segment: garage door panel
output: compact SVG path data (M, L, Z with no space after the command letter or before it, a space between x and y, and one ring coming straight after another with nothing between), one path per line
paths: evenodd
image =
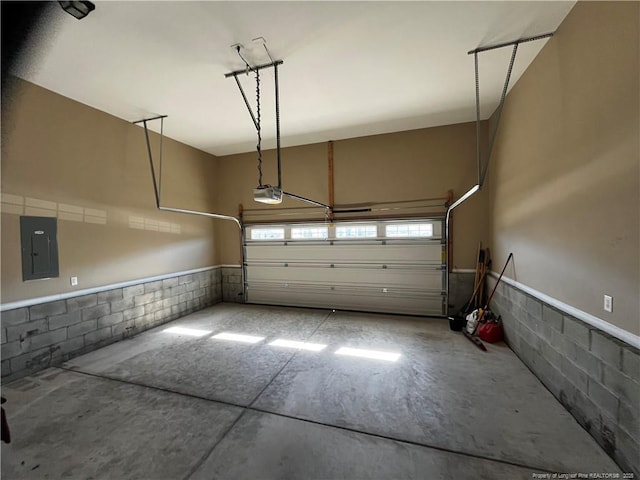
M443 300L441 295L419 296L385 295L380 294L374 295L370 292L365 290L359 291L355 290L337 291L310 289L290 289L249 288L247 301L254 303L276 305L283 305L337 309L392 313L413 314L426 314L423 312L441 311Z
M294 267L264 267L260 266L252 267L247 267L248 287L254 282L276 283L282 285L293 283L327 285L331 286L340 285L363 285L385 287L403 287L411 284L417 288L442 290L442 272L438 270L416 269L344 268Z
M331 263L347 262L354 263L377 263L383 257L387 263L412 263L441 264L443 246L439 243L429 243L402 245L360 245L331 244L327 242L323 244L311 243L302 244L272 245L252 245L247 251L247 262L266 261L287 263L307 261L311 259L319 262L324 261Z
M299 306L425 315L444 315L446 302L445 285L444 245L441 240L442 219L408 220L361 222L328 224L324 223L300 225L249 226L245 250L245 283L246 301L252 303ZM338 235L340 230L357 239L346 239Z

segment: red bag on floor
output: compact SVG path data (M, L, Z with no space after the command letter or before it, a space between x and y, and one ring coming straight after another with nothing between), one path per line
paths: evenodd
M503 340L503 331L502 327L501 322L487 321L480 326L478 330L478 337L482 340L488 343L495 343Z

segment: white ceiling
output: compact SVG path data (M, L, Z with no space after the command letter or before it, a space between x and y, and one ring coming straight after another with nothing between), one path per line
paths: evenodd
M279 69L282 145L289 146L470 121L475 119L474 57L466 53L474 48L554 31L574 5L575 1L369 2L253 2L109 1L96 3L96 10L79 22L53 2L37 35L32 36L30 48L13 71L17 76L128 121L159 114L169 115L164 124L165 135L218 156L254 150L257 135L234 80L223 75L245 66L230 45L242 42L249 62L264 63L269 61L262 44L251 39L263 36L273 57L285 61ZM497 106L512 49L505 48L480 54L481 114L486 119ZM263 70L262 111L263 149L275 146L273 69ZM512 79L513 85L547 40L521 44ZM241 76L242 82L255 109L255 76Z

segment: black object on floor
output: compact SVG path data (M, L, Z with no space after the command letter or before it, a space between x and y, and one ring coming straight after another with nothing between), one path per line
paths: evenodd
M482 341L477 337L467 332L466 329L462 329L463 333L467 339L468 339L473 343L479 348L484 351L486 351L486 348Z
M0 408L1 418L1 441L6 443L10 443L11 439L9 427L4 408ZM2 405L7 401L3 396L1 400Z
M450 330L455 331L461 331L465 324L466 324L466 320L461 316L457 315L452 317L448 317Z

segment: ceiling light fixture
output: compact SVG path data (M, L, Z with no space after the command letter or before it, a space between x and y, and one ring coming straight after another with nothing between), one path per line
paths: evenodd
M95 9L95 5L90 1L60 1L58 2L65 11L77 19L82 19Z

